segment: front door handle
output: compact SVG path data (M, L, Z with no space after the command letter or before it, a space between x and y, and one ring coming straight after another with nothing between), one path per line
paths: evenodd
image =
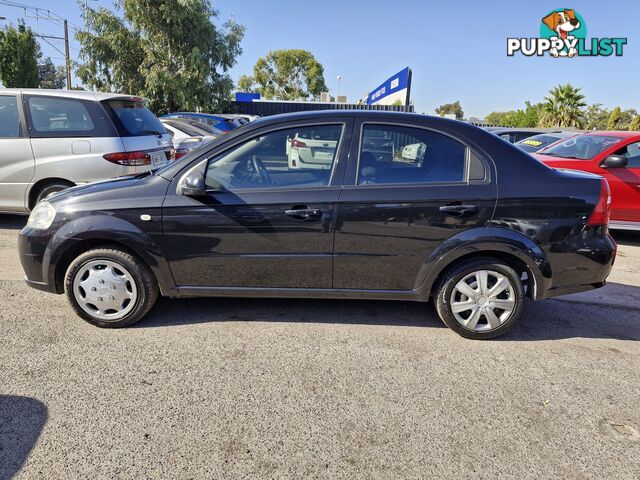
M477 213L479 208L475 205L461 204L456 204L454 205L447 205L439 207L440 211L447 214L454 215L462 216L463 215Z
M285 214L296 219L302 220L306 220L318 217L321 215L321 211L319 209L301 208L295 209L285 210Z

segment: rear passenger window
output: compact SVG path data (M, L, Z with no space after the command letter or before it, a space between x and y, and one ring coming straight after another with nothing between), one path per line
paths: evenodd
M0 96L0 138L15 138L20 136L20 124L16 96Z
M362 137L358 170L358 185L383 184L411 184L460 182L465 181L467 150L465 145L446 135L423 129L398 126L376 125L365 125Z
M82 101L73 99L51 98L34 96L29 98L28 103L32 126L36 131L41 133L88 132L94 130L94 124L88 111Z

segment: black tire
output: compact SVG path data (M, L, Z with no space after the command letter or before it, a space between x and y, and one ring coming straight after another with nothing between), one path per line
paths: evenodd
M479 258L466 261L455 266L446 273L439 285L435 301L436 310L442 321L451 329L463 337L471 339L490 339L502 335L512 328L521 315L524 296L524 288L520 276L513 268L501 261L493 258ZM451 303L454 290L459 282L475 272L484 270L497 273L505 277L512 288L513 298L509 297L514 303L513 309L504 321L496 328L483 331L471 330L457 320L451 308ZM488 319L482 315L482 322L479 328L489 328ZM486 302L486 296L482 301Z
M34 197L34 206L42 200L53 194L74 186L73 184L59 181L51 183L45 185L39 189Z
M151 310L158 298L158 287L155 277L147 265L137 257L116 248L96 248L88 251L78 256L68 267L65 278L65 291L70 302L77 315L93 325L103 328L119 328L131 325L139 321ZM126 315L119 319L106 321L96 317L85 311L79 304L74 293L74 280L79 271L90 262L106 260L117 264L127 270L133 279L137 290L137 297L132 308Z

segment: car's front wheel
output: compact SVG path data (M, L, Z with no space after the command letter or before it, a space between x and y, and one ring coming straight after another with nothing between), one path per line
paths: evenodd
M524 290L521 279L517 272L508 265L498 260L488 258L470 260L460 264L446 274L437 291L436 309L440 317L447 326L465 338L476 339L494 338L507 332L520 317L523 304Z
M80 317L97 326L105 328L115 328L128 326L140 320L154 305L158 296L158 288L154 277L148 266L138 258L122 250L111 248L91 249L77 257L68 268L65 279L65 291L73 308Z

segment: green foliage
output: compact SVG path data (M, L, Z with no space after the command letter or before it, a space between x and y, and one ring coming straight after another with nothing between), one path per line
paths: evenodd
M66 71L64 66L55 66L50 58L48 56L43 62L38 65L39 88L46 89L63 89L66 85Z
M447 114L454 114L456 119L461 120L464 118L464 113L459 100L453 103L445 104L441 105L435 109L435 113L442 117L443 117Z
M180 110L193 110L202 109L212 111L224 108L234 85L227 72L235 64L237 56L241 53L240 42L244 35L244 28L231 20L219 28L211 20L219 15L208 0L119 0L115 7L123 12L123 18L104 8L86 10L87 31L80 31L75 34L81 46L77 76L90 88L145 96L150 99L150 107L158 113Z
M324 68L309 51L297 49L279 50L269 52L266 57L258 59L254 67L254 77L259 86L259 90L262 96L267 99L276 98L287 100L306 99L310 96L315 96L327 90L324 77Z
M607 121L609 117L610 113L607 109L603 108L602 104L596 103L588 106L585 112L585 128L589 130L605 130L607 125Z
M521 109L504 112L491 112L485 119L485 123L498 126L515 127L537 127L539 122L540 113L542 104L531 104L531 102L527 101L524 110Z
M12 88L16 87L27 88L33 88L38 87L38 67L37 62L40 55L40 49L30 28L21 23L17 28L9 26L0 32L0 80L5 87Z
M580 94L581 88L574 87L569 84L555 86L550 92L543 104L540 119L540 126L545 127L571 127L582 128L585 122L585 108L584 95Z
M237 82L236 89L241 92L252 92L255 87L255 79L251 76L245 75L241 75Z
M629 125L628 130L631 131L640 131L640 115L636 115L632 120Z
M622 116L621 109L620 107L615 107L611 113L608 119L606 127L607 130L616 130L618 127L620 123L621 117Z

